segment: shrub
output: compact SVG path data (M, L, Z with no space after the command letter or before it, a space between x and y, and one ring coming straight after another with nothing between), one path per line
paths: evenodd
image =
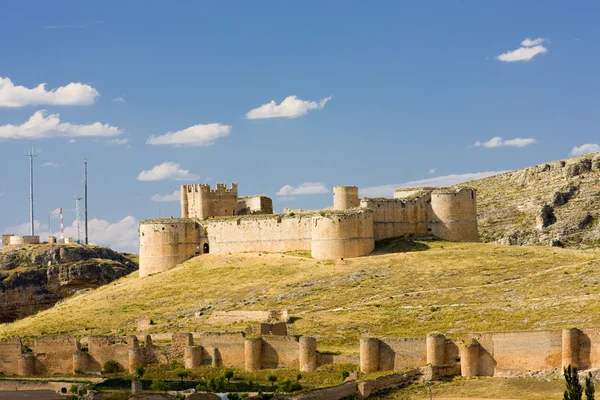
M585 379L585 391L586 399L589 400L594 400L595 398L595 389L593 380L591 372L589 372L587 377Z
M279 391L287 393L293 392L302 389L302 386L297 382L293 382L288 378L286 378L279 383L278 388Z
M296 380L299 381L303 378L301 374L299 372L296 377Z
M165 392L169 390L169 386L165 381L164 379L154 379L156 380L152 380L151 389L151 390Z
M241 399L249 397L249 393L243 392L245 393L240 393L239 398L240 396L240 400Z
M220 392L224 391L225 387L225 379L222 377L217 377L215 378L210 378L207 383L206 386L209 391L214 392Z
M140 378L144 375L145 371L145 368L141 366L136 368L135 373L138 378Z
M350 374L348 370L343 369L341 372L342 379L343 381L348 378Z
M278 379L276 375L275 375L272 374L268 376L268 381L271 382L271 386L274 387L274 385L277 380Z
M582 400L583 389L579 381L578 372L577 368L572 368L570 364L568 367L564 369L564 375L566 382L566 391L565 389L563 400Z
M115 373L119 371L119 364L114 360L109 360L107 361L106 361L103 367L104 372L111 374Z
M182 383L183 381L183 379L189 377L190 373L190 371L188 370L180 370L177 372L177 376L180 377L181 381Z
M78 393L78 385L76 384L72 384L70 390L71 393L76 394Z
M223 374L223 375L227 380L228 384L229 383L231 378L233 378L234 374L234 371L231 369L226 369Z
M227 399L230 400L239 400L240 398L239 394L237 393L230 393L227 395Z

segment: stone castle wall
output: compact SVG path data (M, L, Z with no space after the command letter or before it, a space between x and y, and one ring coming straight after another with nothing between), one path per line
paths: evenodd
M359 355L338 356L318 352L316 338L287 336L267 336L247 338L241 333L172 333L170 342L165 346L154 345L152 336L147 335L143 347L135 337L87 337L88 348L83 348L77 339L66 336L36 339L32 353L25 352L19 338L8 338L0 342L0 371L7 375L37 375L72 374L76 371L99 372L106 361L115 360L123 370L131 372L137 367L151 363L179 361L189 368L201 365L244 368L249 371L267 368L295 368L305 371L312 371L321 365L333 363L359 363L362 372L391 371L427 365L455 372L460 363L461 375L507 377L558 369L571 365L583 369L600 368L600 329L579 329L574 328L561 331L544 331L470 334L465 342L452 340L438 333L419 339L381 338L361 338Z
M359 257L370 254L374 249L373 222L373 213L368 210L364 210L356 209L356 211L338 212L329 212L313 216L312 220L311 243L311 250L313 258L320 259L326 259Z
M398 237L411 234L426 234L428 225L428 203L430 195L425 196L410 200L398 198L391 199L383 198L363 198L360 203L360 207L369 209L373 211L374 237L376 241L385 239Z
M262 195L258 195L256 196L244 197L238 198L238 202L237 215L267 214L273 214L273 205L272 201L269 197Z

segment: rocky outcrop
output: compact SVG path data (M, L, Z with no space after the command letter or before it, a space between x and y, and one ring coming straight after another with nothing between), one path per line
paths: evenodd
M478 222L481 241L515 245L550 244L553 240L567 247L590 248L600 248L600 225L598 221L600 217L600 153L596 153L547 163L509 172L467 183L478 190Z
M0 250L0 310L0 323L9 322L51 307L58 301L75 293L79 290L93 288L109 283L136 270L138 265L123 255L109 249L95 246L71 245L31 245L11 246Z

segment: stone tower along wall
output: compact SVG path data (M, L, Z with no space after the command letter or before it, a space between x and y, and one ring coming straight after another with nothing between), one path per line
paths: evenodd
M373 211L374 237L376 241L385 239L398 237L410 234L427 234L427 222L428 202L430 199L430 193L421 197L409 199L363 198L360 202L360 207Z
M272 199L266 196L262 195L255 196L245 197L238 199L238 210L237 214L240 215L265 214L273 214L273 206Z
M334 201L333 210L345 210L353 208L359 207L359 203L358 187L354 186L334 186Z
M181 196L182 218L197 218L202 219L210 217L236 215L238 207L238 184L232 183L230 189L227 189L225 184L217 184L215 189L211 190L209 185L205 184L196 184L182 185L181 190Z
M323 215L313 216L312 221L312 231L311 250L313 258L320 259L347 258L364 256L370 254L374 249L373 224L373 213L369 210L358 210L355 212L329 212Z
M441 189L432 192L429 213L429 227L430 233L444 240L457 241L479 241L477 223L476 190L469 188L459 188L457 189Z
M192 220L176 219L170 221L150 220L140 224L140 243L139 276L142 277L151 274L164 271L188 259L201 252L203 243L202 226L197 222Z

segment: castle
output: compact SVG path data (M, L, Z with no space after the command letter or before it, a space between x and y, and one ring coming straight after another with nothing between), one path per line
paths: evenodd
M335 186L333 207L318 211L278 214L273 214L272 200L263 195L239 198L237 183L228 188L223 184L218 184L213 191L207 184L190 184L181 186L181 200L182 218L144 220L140 225L140 277L166 270L194 256L207 253L223 253L253 251L276 252L299 251L311 251L312 257L319 259L335 259L365 256L373 252L376 241L412 234L431 234L445 240L456 241L478 241L476 198L476 190L466 187L437 189L430 187L396 189L393 198L359 198L357 186Z

